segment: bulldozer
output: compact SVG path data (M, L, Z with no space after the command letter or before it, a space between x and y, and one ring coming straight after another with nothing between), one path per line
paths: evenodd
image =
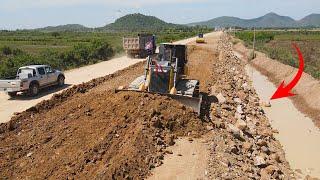
M126 87L122 86L117 89L116 88L116 92L123 91L128 91L145 92L155 94L165 95L170 97L191 108L200 115L201 108L202 98L199 87L200 85L199 80L191 79L186 79L187 69L186 65L187 61L187 47L184 45L180 45L169 43L165 43L160 45L159 49L159 53L153 57L149 55L146 62L144 74L137 78L131 83Z
M201 34L198 34L198 36L196 40L196 43L205 43L205 41L203 33L199 33Z

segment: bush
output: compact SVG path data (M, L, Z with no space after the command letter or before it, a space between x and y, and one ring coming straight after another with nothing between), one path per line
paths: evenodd
M3 46L0 50L2 54L6 56L11 55L13 50L11 50L13 49L8 46Z
M5 78L14 77L16 74L16 72L19 67L28 65L33 64L38 64L40 63L39 59L36 58L30 55L24 54L20 54L22 55L12 56L8 57L4 59L1 63L0 70L0 78Z
M92 42L91 47L92 52L91 53L90 57L93 59L105 60L110 58L111 57L115 55L114 51L110 45L106 42L96 40Z

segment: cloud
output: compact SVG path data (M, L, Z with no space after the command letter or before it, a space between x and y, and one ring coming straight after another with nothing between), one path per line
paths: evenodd
M122 1L116 0L2 0L1 4L0 9L5 10L15 10L19 9L36 8L40 8L61 7L65 7L81 5L110 5L125 6L134 7L134 8L160 4L168 4L187 3L191 3L208 2L211 0L120 0Z

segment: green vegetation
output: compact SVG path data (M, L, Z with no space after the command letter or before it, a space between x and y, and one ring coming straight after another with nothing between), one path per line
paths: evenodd
M90 64L98 62L101 59L108 59L114 56L114 51L110 45L106 42L98 41L93 41L88 44L80 44L76 45L68 51L62 52L54 51L56 50L47 49L36 55L32 55L18 49L12 49L6 46L1 49L1 55L0 74L1 78L10 77L14 76L16 72L18 67L33 64L49 64L55 68L61 69L68 68L72 68Z
M256 46L257 50L265 53L271 58L279 61L285 64L295 67L299 67L299 61L296 59L298 58L296 53L292 47L292 41L298 44L304 56L305 62L305 72L309 74L318 79L320 79L320 62L318 58L320 57L320 31L308 31L302 30L304 31L256 31ZM246 46L252 48L253 36L253 32L251 31L236 32L236 37L244 41Z
M49 64L55 68L65 70L91 64L110 59L112 57L116 54L123 53L122 44L122 37L137 36L138 33L130 32L132 33L122 32L115 33L99 32L49 32L27 31L0 31L0 79L15 76L16 70L21 66L33 64ZM194 36L199 32L199 30L189 29L184 31L168 29L157 33L157 43L174 41ZM209 30L204 29L203 32L208 32Z
M169 29L188 29L188 27L182 25L178 25L170 23L167 23L154 16L148 16L141 14L132 14L124 16L118 19L113 23L105 26L106 27L99 28L99 30L110 31L118 31L116 32L123 31L161 31Z
M116 20L116 22L100 28L89 28L76 24L63 25L54 27L49 27L32 30L12 31L0 31L0 78L5 78L14 76L17 69L21 66L33 64L48 64L59 69L65 70L103 61L108 60L116 54L123 53L122 42L122 37L134 37L141 33L145 33L156 34L158 43L174 41L194 36L200 32L205 33L211 30L203 27L190 27L168 23L152 16L147 16L140 14L131 14Z

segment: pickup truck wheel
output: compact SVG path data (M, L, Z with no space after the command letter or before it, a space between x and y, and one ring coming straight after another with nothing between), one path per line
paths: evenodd
M16 96L17 94L17 92L8 92L8 95L12 98Z
M58 79L58 86L61 87L65 85L65 77L63 76L59 76Z
M35 97L34 96L38 95L39 91L39 85L34 83L35 84L31 84L29 88L29 94L28 92L29 96Z

